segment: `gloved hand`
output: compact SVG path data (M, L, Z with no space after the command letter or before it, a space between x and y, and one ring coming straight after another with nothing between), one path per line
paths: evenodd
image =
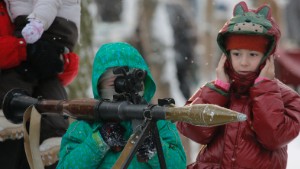
M37 41L42 35L44 31L44 25L39 20L35 19L28 19L29 23L22 29L22 33L21 31L23 37L28 44L31 44Z
M99 130L102 137L106 143L110 146L111 150L115 152L119 152L122 151L122 150L126 144L126 140L124 138L125 128L118 123L105 123Z
M64 47L58 46L60 45L55 44L55 42L49 42L41 39L36 42L36 43L27 45L27 55L28 67L29 65L31 70L32 69L39 79L40 78L45 78L53 76L55 76L59 73L63 71L63 65L64 65L63 61L63 57L62 55L64 51Z
M78 73L79 65L79 57L76 53L70 52L71 53L63 54L64 60L64 68L63 72L58 74L58 77L61 83L65 86L69 85L76 77Z
M149 133L148 137L147 135L142 145L138 148L137 153L137 158L139 162L146 162L150 159L155 155L157 151L154 143L153 137L154 136Z

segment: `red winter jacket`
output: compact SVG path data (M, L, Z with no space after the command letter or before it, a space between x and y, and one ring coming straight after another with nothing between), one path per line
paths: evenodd
M23 61L26 60L26 44L23 38L17 38L13 36L13 31L14 29L8 14L7 11L4 1L1 1L0 4L0 55L0 69L6 69L14 67L18 65Z
M189 168L206 169L286 169L287 160L287 144L293 140L299 134L300 114L300 98L298 94L278 80L266 80L257 84L250 88L249 96L240 96L239 98L233 95L223 95L218 92L212 83L203 87L193 96L188 100L187 104L200 104L205 103L218 105L246 114L249 118L244 122L232 123L215 127L205 127L195 126L182 122L177 123L178 130L184 135L196 142L207 146L199 154L195 163L190 165Z

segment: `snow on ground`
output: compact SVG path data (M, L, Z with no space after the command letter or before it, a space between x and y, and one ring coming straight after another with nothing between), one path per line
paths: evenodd
M299 136L289 144L288 149L288 160L287 169L300 169L300 163L299 159L300 149L300 136Z

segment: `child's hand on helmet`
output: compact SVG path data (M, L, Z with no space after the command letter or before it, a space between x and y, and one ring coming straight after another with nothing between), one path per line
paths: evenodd
M227 59L227 58L223 53L222 55L219 62L217 67L216 69L216 73L217 79L221 80L222 82L229 83L229 78L225 71L225 63Z
M266 64L265 65L261 71L259 77L261 77L266 78L271 80L274 79L275 75L275 70L274 59L274 55L270 56L266 61Z

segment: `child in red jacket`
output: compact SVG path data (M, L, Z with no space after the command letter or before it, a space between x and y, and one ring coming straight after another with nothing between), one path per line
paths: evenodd
M274 63L274 53L280 36L280 32L277 25L273 20L271 16L271 10L268 5L264 5L255 10L248 9L246 2L240 2L235 6L232 17L219 32L217 40L219 46L224 53L222 56L216 69L217 80L208 83L197 91L185 104L214 104L246 114L248 118L246 122L232 123L215 127L206 127L196 126L182 122L177 122L177 128L182 134L200 144L205 145L203 149L200 151L195 163L189 165L188 168L202 169L205 168L213 168L217 169L222 168L259 169L282 169L286 168L287 160L287 146L292 140L298 136L300 123L300 95L275 78Z

